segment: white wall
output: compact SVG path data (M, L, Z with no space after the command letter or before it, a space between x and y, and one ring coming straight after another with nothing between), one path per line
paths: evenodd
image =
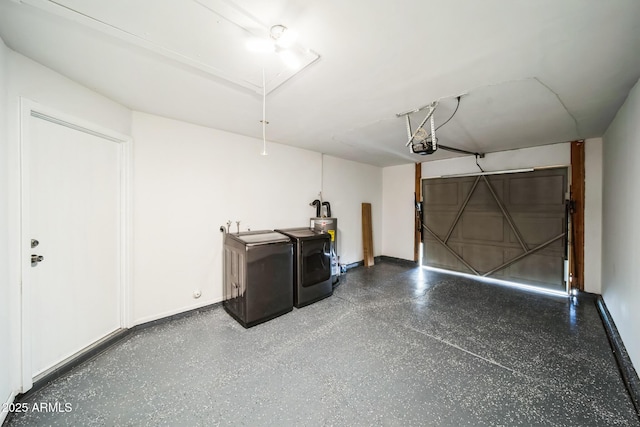
M10 374L12 369L10 347L10 337L11 326L9 314L10 307L9 292L10 281L9 274L8 232L9 228L8 217L8 147L5 120L6 116L6 99L7 77L6 67L8 59L8 51L0 37L0 405L10 399L13 389ZM0 425L6 415L0 412Z
M603 147L601 138L595 138L585 140L585 200L584 263L584 291L599 294L601 293L602 238L602 166Z
M381 170L375 167L322 156L318 153L268 142L268 156L261 156L262 142L256 139L136 112L133 116L134 158L133 198L134 202L134 273L133 281L134 323L140 323L222 300L222 235L218 228L229 220L235 221L230 230L236 231L235 220L241 220L240 228L255 230L307 226L316 209L310 205L322 189L325 201L330 201L333 213L339 218L339 253L347 263L362 260L360 213L360 202L367 201L373 204L374 233L380 236ZM202 296L198 299L193 298L193 290L201 290Z
M382 241L382 255L414 261L414 229L415 211L414 207L415 173L415 164L403 165L383 168L383 173Z
M333 216L338 218L338 252L341 263L346 264L363 261L362 222L362 203L371 203L372 213L372 227L374 251L374 256L381 255L382 239L382 168L324 155L322 176L323 186L323 199L330 202Z
M133 322L139 323L223 300L222 273L222 235L218 228L229 220L233 221L232 231L236 230L235 221L240 220L241 231L306 226L313 211L309 204L320 190L321 154L276 144L268 143L267 156L261 156L262 144L260 140L141 113L133 112L134 160L133 198L134 202L134 290ZM193 290L201 290L202 296L198 299L193 298Z
M640 181L640 168L638 164L640 157L640 82L636 84L603 137L604 152L603 157L603 218L602 233L603 237L602 290L603 297L617 327L636 370L640 368L640 224L637 219L640 211L640 191L638 185Z
M20 190L20 97L24 97L76 117L125 134L130 134L131 113L128 109L94 92L11 50L7 49L3 54L6 65L6 109L2 110L6 120L6 139L3 138L3 145L6 149L7 167L2 167L0 186L4 178L8 182L6 190L2 187L3 201L7 207L8 234L6 240L8 247L8 257L2 256L2 260L7 263L7 270L2 269L1 286L7 286L9 290L6 300L9 308L9 318L10 334L8 346L3 342L1 352L8 348L11 352L8 364L0 363L3 371L8 370L11 376L10 380L12 391L20 391L21 354L20 289L21 278L20 273ZM5 393L1 388L0 393Z

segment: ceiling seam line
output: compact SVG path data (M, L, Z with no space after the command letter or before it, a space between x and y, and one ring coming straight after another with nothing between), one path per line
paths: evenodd
M565 103L563 102L558 93L557 93L549 86L543 82L537 77L532 77L547 89L555 96L567 113L572 119L574 123L576 132L578 137L578 139L582 139L580 131L578 122L576 118L569 110Z

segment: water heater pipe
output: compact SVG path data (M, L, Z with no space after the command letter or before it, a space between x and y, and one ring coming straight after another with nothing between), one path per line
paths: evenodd
M310 206L315 206L316 208L316 217L320 217L321 215L321 204L320 200L317 199L310 203Z
M331 217L331 210L330 203L327 201L322 203L322 206L326 206L327 217Z

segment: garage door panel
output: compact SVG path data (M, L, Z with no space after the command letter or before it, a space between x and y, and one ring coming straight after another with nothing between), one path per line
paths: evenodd
M565 242L563 238L559 238L559 239L549 244L540 250L535 251L538 252L550 254L554 254L560 256L562 256L565 252L565 247L564 249ZM536 249L539 244L528 244L529 250Z
M462 239L467 240L478 240L496 242L502 242L504 239L504 220L503 216L467 212L461 217L460 227L462 231L461 234Z
M512 217L523 239L528 245L535 246L543 243L563 233L564 229L562 218L554 217L536 217L517 215L513 215ZM515 243L519 242L514 232L510 230L509 241ZM558 242L562 247L562 241Z
M424 258L427 264L437 268L450 269L456 271L461 271L468 272L468 269L453 255L443 246L439 243L435 241L425 247L424 254ZM461 253L462 251L461 247L455 245L450 245L456 253Z
M525 205L529 206L534 205L540 206L555 205L564 205L565 193L563 182L563 176L543 176L541 177L527 177L515 178L510 181L509 190L509 199L506 203L510 205Z
M462 257L474 268L481 273L489 271L501 265L505 262L505 249L499 247L484 245L464 245L462 248Z
M425 185L423 189L423 196L424 200L431 200L430 204L437 206L452 206L454 207L458 205L458 199L459 183L455 182L434 182L434 183Z
M565 202L567 183L567 168L558 168L538 171L480 177L441 178L423 181L425 222L441 239L445 237L468 195L473 190L447 243L464 261L457 260L448 249L431 237L428 232L423 233L425 255L422 262L426 265L469 273L465 263L473 267L480 275L499 268L490 276L552 289L565 290L564 273L566 215ZM526 253L518 238L518 233L531 253L509 265L509 262ZM563 236L541 249L537 247L559 236ZM509 218L517 232L512 229Z
M541 286L552 289L560 290L564 290L563 280L564 276L563 261L561 257L557 256L548 256L541 253L537 253L528 256L510 266L507 272L509 280Z
M451 226L454 221L456 216L456 212L430 212L429 214L425 214L425 225L439 237L444 240ZM452 233L452 237L457 237L457 230L454 229L454 233ZM429 236L426 236L431 238L430 233L425 233Z
M496 201L485 182L482 179L477 185L468 203L467 210L470 211L480 210L486 212L486 211L499 213L500 209ZM472 188L473 183L475 180L474 181L463 184L463 193L466 198ZM503 190L502 182L499 182L498 185L492 185L499 198L502 198Z

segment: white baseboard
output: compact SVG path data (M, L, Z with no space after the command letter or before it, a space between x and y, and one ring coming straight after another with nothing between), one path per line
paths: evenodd
M188 311L193 310L224 301L223 298L217 298L219 299L208 300L199 304L191 305L177 309L164 312L159 314L148 316L138 319L136 319L133 323L134 326L160 319L171 316Z
M8 399L4 402L3 406L0 410L0 425L2 425L6 419L8 415L8 411L3 410L6 408L9 408L14 401L17 394L14 390L8 397Z

